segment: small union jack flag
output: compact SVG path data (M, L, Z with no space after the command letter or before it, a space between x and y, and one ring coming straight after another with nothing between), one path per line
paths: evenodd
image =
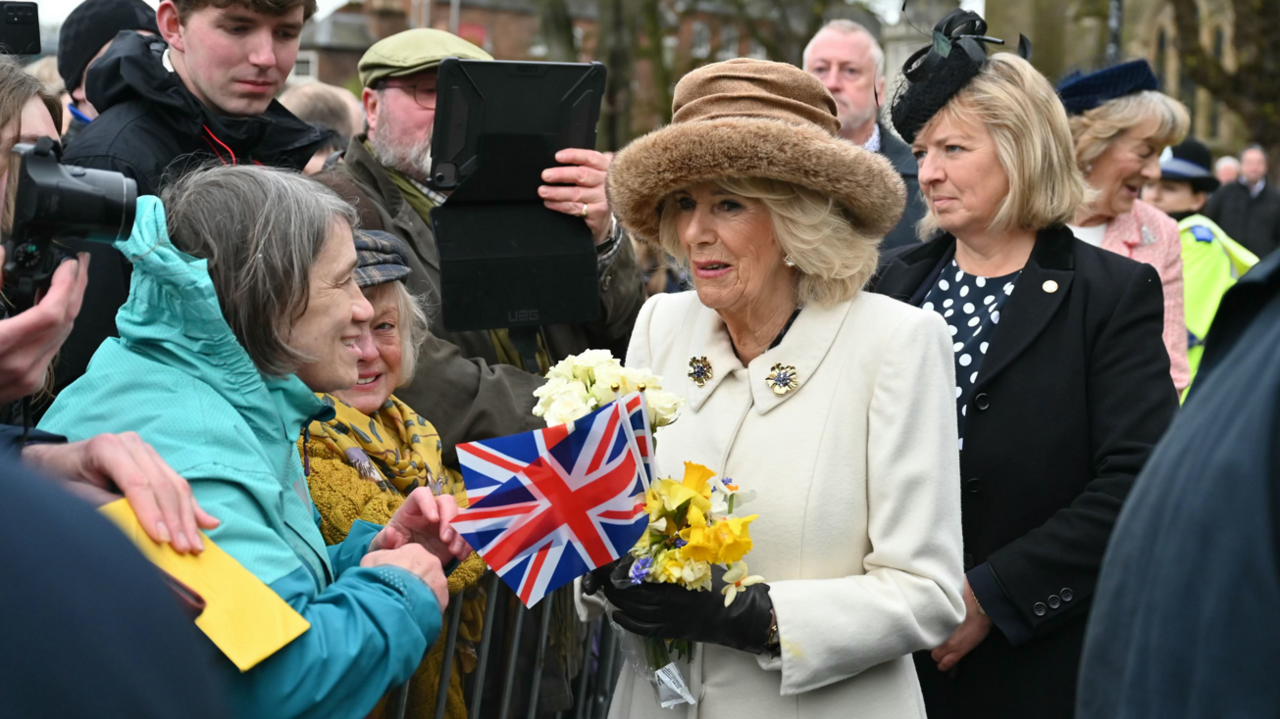
M644 400L637 392L568 424L516 435L457 446L469 503L452 524L527 606L533 606L545 595L576 578L619 557L632 548L647 526L643 492L648 485L645 464L653 442L645 425L643 455L632 416L647 417Z

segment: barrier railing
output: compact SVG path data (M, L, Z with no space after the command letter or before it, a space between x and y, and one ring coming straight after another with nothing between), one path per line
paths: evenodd
M496 617L500 607L505 608L514 594L493 572L486 572L486 602L475 668L462 682L469 719L512 719L513 707L524 698L524 719L536 719L542 715L538 711L545 667L549 657L549 642L555 595L548 595L532 611L521 605L515 609L513 622L503 627L501 640L495 640ZM565 710L544 715L556 719L605 719L621 665L620 649L614 632L600 618L586 625L574 620L583 631L582 662L576 676L566 677L572 690L572 706ZM459 593L450 596L446 627L438 641L444 643L444 655L432 719L444 719L465 598ZM537 614L538 631L532 668L520 672L521 636L529 614ZM391 691L384 715L390 719L427 719L407 714L409 684L405 683ZM502 667L500 704L495 708L486 693L486 683L491 663ZM555 594L572 592L572 585L557 590Z

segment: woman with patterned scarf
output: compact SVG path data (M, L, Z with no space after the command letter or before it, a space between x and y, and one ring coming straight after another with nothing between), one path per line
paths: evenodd
M360 338L359 381L351 389L320 397L337 411L334 420L310 424L300 444L313 500L321 516L321 530L327 543L340 543L356 519L385 524L413 488L427 486L435 494L452 493L461 508L467 505L462 483L442 466L440 438L434 427L392 394L395 388L413 378L417 351L427 332L427 318L419 300L409 293L403 281L409 273L407 250L399 239L385 232L355 232L358 261L356 280L375 310L369 332ZM462 615L447 701L446 717L461 719L466 716L461 677L475 667L474 643L480 638L484 601L483 590L477 585L486 565L474 553L449 576L449 593L464 592ZM436 703L444 642L436 642L411 681L407 716L430 716Z

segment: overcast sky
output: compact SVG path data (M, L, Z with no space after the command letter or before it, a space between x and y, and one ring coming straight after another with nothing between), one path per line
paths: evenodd
M58 24L83 0L39 0L39 10L42 24ZM901 4L901 0L870 0L869 5L873 8L888 22L896 22ZM323 16L344 4L348 0L318 0L319 15ZM985 4L985 0L962 0L962 7L973 9L981 13ZM154 7L159 4L159 0L144 0Z

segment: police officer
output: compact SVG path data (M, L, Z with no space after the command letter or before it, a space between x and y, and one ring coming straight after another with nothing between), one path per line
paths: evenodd
M1167 149L1161 159L1161 179L1143 189L1142 199L1165 212L1177 221L1181 235L1186 323L1188 330L1188 359L1193 380L1203 351L1203 343L1223 295L1259 258L1231 238L1215 223L1200 213L1209 196L1220 184L1213 174L1211 153L1204 145L1190 137L1184 143Z

